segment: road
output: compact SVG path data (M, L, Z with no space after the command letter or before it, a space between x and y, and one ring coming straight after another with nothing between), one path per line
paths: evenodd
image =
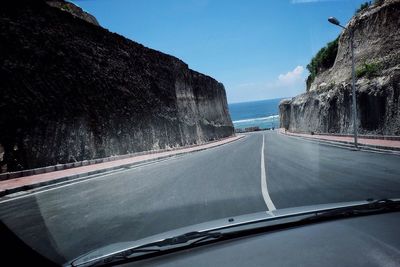
M400 156L357 151L319 144L295 138L280 135L275 132L259 132L251 134L240 140L226 145L112 173L98 176L92 179L48 189L6 201L0 201L0 218L27 243L43 254L58 262L62 263L93 249L110 243L133 240L180 227L216 219L272 209L336 202L359 200L370 198L387 198L400 197Z

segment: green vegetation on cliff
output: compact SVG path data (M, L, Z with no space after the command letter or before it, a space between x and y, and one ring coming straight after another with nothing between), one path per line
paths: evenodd
M357 9L355 13L357 14L359 13L370 6L371 5L371 1L363 3L362 3L358 9Z
M334 41L330 42L324 47L319 50L316 55L312 58L310 63L307 66L307 68L310 73L307 79L307 88L310 88L309 87L317 75L325 70L326 70L333 66L337 54L338 48L338 43L339 37L337 37Z
M361 4L359 8L356 10L355 14L357 14L361 12L366 9L372 5L376 5L377 6L381 5L386 1L382 0L374 0L373 2L371 1L367 1Z
M338 47L339 35L336 39L328 43L325 47L321 48L311 60L307 67L307 68L310 73L306 81L307 85L307 90L309 89L316 76L326 70L332 67L335 61L336 55L337 55ZM356 15L369 7L374 4L378 6L383 4L385 0L377 0L373 1L367 1L361 4L359 8L355 12ZM369 77L371 76L368 74L374 75L376 73L375 66L364 66L364 70L360 69L358 77L364 76L365 73Z
M378 75L380 71L380 65L377 63L372 62L370 63L365 63L356 69L356 74L357 78L365 77L370 78L374 77Z

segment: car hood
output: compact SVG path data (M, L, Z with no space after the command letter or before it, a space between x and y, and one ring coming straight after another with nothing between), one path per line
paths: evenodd
M85 265L98 259L129 249L133 249L149 243L160 241L190 232L199 231L199 232L217 230L223 228L247 224L256 223L260 221L264 222L270 220L278 220L282 217L283 218L315 212L366 204L370 203L367 201L354 201L350 202L345 202L325 204L305 206L292 208L288 208L270 211L265 211L215 220L180 228L154 235L134 241L122 242L114 243L94 250L66 263L64 266L71 266L72 261L75 266Z

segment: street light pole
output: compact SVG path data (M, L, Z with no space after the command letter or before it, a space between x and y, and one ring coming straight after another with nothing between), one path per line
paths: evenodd
M358 149L357 122L357 105L356 100L355 79L355 69L354 50L354 46L353 39L354 35L352 30L349 30L350 42L351 55L352 67L352 103L353 117L354 143L355 149ZM331 23L340 27L344 29L348 29L340 24L340 23L337 19L333 17L329 17L328 20Z
M357 126L357 104L356 100L355 81L355 71L354 52L353 33L352 29L351 31L350 29L350 39L352 66L352 88L353 116L354 139L355 150L356 149L358 149L358 145Z

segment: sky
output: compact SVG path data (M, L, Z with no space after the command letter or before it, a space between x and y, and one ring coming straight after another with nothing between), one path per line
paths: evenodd
M151 48L174 56L186 62L190 68L210 76L223 83L226 90L228 102L232 103L294 96L305 92L305 80L308 74L306 67L313 55L328 42L334 40L341 32L340 28L327 22L328 16L335 16L345 26L356 10L365 0L196 0L70 0L96 17L101 26Z

